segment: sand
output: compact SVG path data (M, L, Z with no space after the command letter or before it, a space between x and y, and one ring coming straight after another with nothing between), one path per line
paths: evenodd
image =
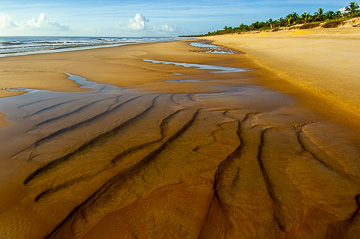
M0 129L3 128L7 127L7 126L11 125L11 122L7 121L6 119L6 115L0 112Z
M190 47L187 43L171 43L151 44L143 44L128 46L69 52L13 57L4 58L0 59L0 75L1 79L0 84L0 95L10 94L3 89L8 88L18 88L45 89L57 91L79 91L78 86L71 81L66 80L65 70L76 75L80 75L90 80L116 85L122 87L128 87L143 88L157 91L161 91L164 86L151 87L150 83L163 82L164 79L181 79L181 77L171 74L178 69L183 70L182 67L169 67L161 65L156 65L142 62L147 58L160 60L165 59L169 61L182 62L199 62L204 64L225 61L226 57L221 56L211 57L202 55L189 51ZM173 84L168 84L165 91L173 90L179 92L183 89L168 87ZM184 71L189 74L197 74L194 69L188 68ZM197 87L194 92L203 90ZM164 57L164 53L171 52ZM189 88L184 86L186 92Z
M0 59L1 88L27 88L44 89L19 96L0 98L0 109L13 124L0 130L0 195L7 195L0 198L0 238L231 238L358 238L360 234L360 176L360 138L349 125L337 122L330 116L307 105L308 94L295 93L294 88L283 84L282 88L267 81L284 81L270 70L264 70L250 58L251 54L210 54L185 42L169 42L72 52L6 58ZM144 62L145 59L243 68L248 70L234 73L222 73L167 64ZM83 83L86 88L79 88L79 84L67 78L64 72L80 76L97 83ZM191 80L185 83L168 80Z
M254 34L243 34L215 36L205 38L213 41L218 44L223 45L246 52L249 58L253 60L260 66L274 73L278 78L284 81L274 83L270 80L262 82L270 86L279 87L283 84L282 90L289 90L289 85L296 87L290 93L296 94L311 95L308 105L315 107L319 110L326 108L323 112L330 111L338 111L338 119L345 118L352 118L353 124L358 124L360 115L360 70L359 65L356 59L360 59L360 28L354 28L322 29L302 30L279 32L269 32ZM329 105L323 106L324 101Z

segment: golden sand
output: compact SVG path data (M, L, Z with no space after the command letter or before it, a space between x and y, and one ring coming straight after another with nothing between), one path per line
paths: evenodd
M360 234L360 164L359 136L344 126L309 109L302 101L302 95L296 97L258 85L278 78L269 71L264 71L247 57L252 53L227 55L205 53L185 42L169 42L72 52L5 58L0 60L1 73L0 88L33 88L70 92L74 93L39 93L38 98L30 95L11 103L15 107L7 112L14 124L0 131L0 238L226 238L358 238ZM213 73L207 70L144 62L144 59L246 68L252 71L232 73ZM101 87L94 91L79 88L64 72L82 76L92 81L119 86L128 90ZM191 82L169 82L169 80L191 79Z
M6 127L10 125L11 123L5 119L6 117L6 115L0 112L0 129Z
M279 32L274 33L269 32L257 34L242 34L205 37L217 44L223 45L246 52L247 56L263 68L270 71L284 81L274 83L270 80L263 81L262 83L270 86L276 86L289 91L293 94L306 94L312 97L307 104L321 111L326 112L336 111L338 119L345 118L351 118L353 123L359 126L360 110L360 69L357 59L360 59L360 28L341 28L337 29L322 29L302 30ZM289 86L293 86L294 90L290 91Z

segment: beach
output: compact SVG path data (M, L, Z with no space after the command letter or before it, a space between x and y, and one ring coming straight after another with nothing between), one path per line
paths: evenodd
M302 98L307 95L311 95L308 105L313 107L317 107L317 111L325 108L325 113L331 111L336 111L337 115L333 114L332 116L341 120L341 118L351 118L352 124L358 124L360 115L360 95L358 91L360 87L360 72L356 59L360 57L360 48L358 42L360 38L360 33L358 28L335 28L333 29L323 29L301 30L278 32L265 32L257 34L244 34L207 37L205 39L211 40L218 44L223 45L239 50L245 51L249 57L262 67L270 71L284 82L274 82L268 81L264 82L265 84L287 90L291 93L296 94L303 94ZM291 92L289 85L295 86L295 90ZM281 88L282 83L287 86ZM319 99L314 101L314 96ZM326 106L320 103L328 103Z
M139 44L107 48L0 58L0 195L7 195L0 198L0 238L343 238L357 238L360 234L360 148L359 125L360 105L358 64L360 29L335 30L331 29L236 35L213 36L194 40ZM191 45L193 41L205 45L201 47Z

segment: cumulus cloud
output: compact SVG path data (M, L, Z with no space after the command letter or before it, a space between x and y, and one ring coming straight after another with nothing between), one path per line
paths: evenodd
M35 19L33 18L26 22L25 26L30 28L37 29L46 29L59 30L63 30L68 29L68 27L67 25L49 21L44 13L41 13L37 19Z
M168 24L163 24L165 25L162 25L160 29L165 32L172 32L176 29L174 27Z
M148 21L149 23L149 19L142 15L138 13L137 13L134 18L130 18L128 28L132 30L140 31L145 29L147 26Z
M182 32L183 29L180 27L176 25L165 24L161 26L159 30L163 32L164 33L168 33L175 32L177 33Z
M0 29L8 28L13 27L15 26L14 22L11 19L9 15L0 13Z
M65 24L61 24L56 22L50 21L49 21L44 13L41 13L37 19L33 18L25 22L20 22L12 20L10 16L6 14L0 14L0 29L6 29L14 31L37 31L35 30L60 31L67 30L70 28Z
M150 19L139 13L137 13L134 17L129 19L129 24L123 27L122 28L121 23L117 24L117 27L124 30L130 30L134 33L132 34L153 35L176 35L182 31L183 30L179 27L175 25L171 25L167 23L164 24L159 26L154 25L150 23Z
M347 12L346 11L346 7L342 7L344 8L339 8L341 9L337 10L343 13Z

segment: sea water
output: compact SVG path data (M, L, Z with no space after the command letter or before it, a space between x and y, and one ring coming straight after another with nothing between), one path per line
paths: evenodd
M19 36L15 37L0 37L0 57L6 57L8 56L23 55L67 51L88 49L106 47L117 46L140 43L157 42L165 41L184 40L184 38L172 37L65 37L51 36L47 37L43 36L30 37L26 36Z

